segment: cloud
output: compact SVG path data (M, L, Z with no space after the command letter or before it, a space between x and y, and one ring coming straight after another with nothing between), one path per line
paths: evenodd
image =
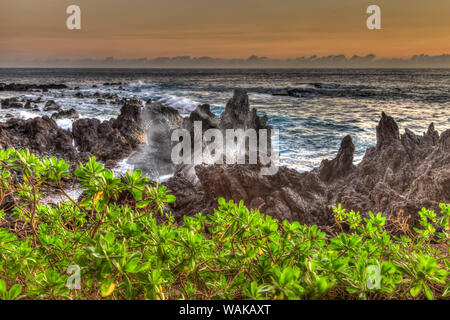
M354 55L350 57L340 54L341 55L315 56L303 56L291 59L274 59L253 55L246 59L240 58L228 59L216 58L207 56L195 57L186 56L164 57L159 57L152 59L145 58L127 59L117 59L113 57L107 57L103 59L92 59L88 58L79 60L65 59L39 60L11 60L0 61L0 67L101 67L112 68L119 67L142 68L259 68L318 68L322 67L333 68L388 68L393 67L402 68L450 68L450 54L445 54L434 56L422 54L413 56L409 58L378 58L372 54L364 56Z

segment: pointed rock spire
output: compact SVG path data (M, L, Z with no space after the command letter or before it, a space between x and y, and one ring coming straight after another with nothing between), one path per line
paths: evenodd
M331 181L336 179L348 175L352 171L354 167L353 162L354 152L355 148L350 135L346 135L343 139L336 157L332 160L323 160L319 169L319 174L320 178L324 181Z
M386 113L382 111L382 116L376 129L377 143L376 147L378 151L385 146L391 145L396 143L400 141L399 127L395 121L391 116L386 115Z

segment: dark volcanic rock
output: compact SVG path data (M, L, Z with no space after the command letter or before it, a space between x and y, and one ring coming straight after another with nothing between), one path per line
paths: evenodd
M355 148L350 135L348 135L342 140L340 148L337 155L335 159L331 160L323 160L320 166L319 171L319 176L323 181L327 182L336 180L338 178L343 177L349 174L355 167L353 164L353 160L354 152Z
M196 135L194 128L195 122L201 122L202 133L210 129L218 129L226 139L226 129L240 129L245 130L254 129L256 132L257 143L259 143L260 135L260 129L272 129L267 124L267 116L261 117L257 116L256 109L251 109L249 103L248 96L245 90L239 89L234 91L233 97L229 100L223 113L218 117L211 112L208 104L199 105L188 117L184 118L182 127L190 133L192 147L199 142L204 150L210 142L203 140L195 142ZM188 181L197 187L201 186L197 171L199 166L195 167L196 149L192 148L191 153L191 163L177 166L175 176L181 176ZM260 165L257 150L251 150L247 144L248 139L246 137L243 145L245 157L245 163L249 163L249 160L251 152L256 153L256 163ZM267 131L267 145L269 153L271 153L271 132ZM223 163L227 162L226 155L227 143L230 142L224 140L223 149ZM234 149L242 146L233 145ZM254 166L260 170L261 166Z
M399 129L397 124L392 117L388 116L382 111L382 116L380 121L376 129L377 139L377 150L379 150L385 146L396 144L400 143Z
M345 209L359 211L363 216L367 216L369 211L382 212L384 216L391 217L401 213L409 214L413 225L417 219L417 213L423 207L439 211L438 204L443 202L450 203L450 129L439 135L432 123L422 137L407 129L401 137L398 126L393 118L383 112L377 128L377 146L368 149L362 161L357 166L353 164L354 145L350 136L344 137L335 160L323 160L320 167L310 172L301 173L281 166L274 175L262 176L257 165L200 165L193 167L186 166L180 170L167 182L167 186L173 191L177 198L177 203L172 208L177 215L192 214L199 212L211 213L216 204L217 198L221 196L227 199L242 200L251 208L261 208L261 211L280 219L294 220L309 224L330 225L334 222L329 206L341 203ZM227 113L220 118L224 126L242 125L250 123L257 126L257 122L253 122L247 99L240 93L227 104ZM191 117L207 123L212 116L204 116L209 109L204 108L203 112L196 111Z
M59 111L63 109L54 101L52 100L48 100L45 105L43 110L46 111Z
M445 131L440 138L432 124L423 136L418 136L408 129L400 138L398 132L398 127L394 120L383 113L377 129L377 146L367 150L363 160L342 180L328 186L329 191L328 203L333 204L342 203L343 207L360 211L363 215L370 211L381 212L386 216L396 215L400 212L405 212L415 218L422 207L439 210L438 206L440 202L450 202L450 151L440 148L441 139L447 135L450 130Z
M112 127L119 130L119 131L131 145L133 149L141 143L146 141L145 133L142 121L142 108L140 102L138 103L128 103L122 106L119 116L116 119L112 120Z
M28 148L32 151L40 155L52 156L53 155L69 160L77 160L78 156L72 144L72 136L70 131L64 130L59 127L56 122L48 117L44 117L25 120L17 119L11 119L4 123L0 123L0 143L1 147Z
M182 127L190 132L191 139L191 145L194 146L194 126L195 122L201 122L202 133L210 129L220 129L220 119L210 111L210 105L208 104L198 105L195 110L191 112L189 116L183 119Z
M389 218L401 212L410 215L413 225L419 210L423 207L439 211L438 204L442 202L450 203L450 129L439 134L432 123L424 134L418 135L407 129L400 135L399 127L393 118L383 113L376 129L377 145L367 150L362 160L357 166L353 164L355 147L350 136L344 136L335 159L322 161L319 167L309 172L300 173L295 170L281 167L271 175L261 175L261 164L247 165L180 165L175 168L171 160L172 141L170 136L176 128L185 128L193 134L194 121L201 121L203 130L218 129L222 132L227 129L269 129L266 117L257 117L256 110L250 108L247 94L242 90L236 90L220 118L211 113L209 105L200 105L185 119L174 109L157 102L150 102L143 108L137 99L116 100L124 103L118 118L102 122L96 119L79 119L73 122L72 132L59 128L53 119L45 117L26 120L12 119L0 124L0 147L28 148L40 155L55 155L68 160L77 161L87 155L94 155L111 167L119 160L133 153L129 162L156 176L176 172L166 184L178 199L171 208L178 217L186 214L209 213L217 206L217 197L242 201L251 208L260 208L262 212L280 219L296 220L310 225L329 226L335 221L328 206L340 203L345 209L358 211L365 217L369 211L382 213ZM9 106L20 101L13 99L1 103ZM73 146L72 136L80 153Z
M68 110L63 110L52 114L51 117L53 119L61 119L65 118L76 119L80 118L80 114L74 109L72 108Z
M8 98L1 101L1 109L6 109L23 108L23 106L19 101L17 98L13 97L14 98Z
M124 105L118 118L107 121L101 122L97 119L80 119L75 121L72 125L72 131L75 143L81 152L87 152L95 156L102 161L112 160L117 161L127 156L141 143L145 141L144 131L141 128L141 107L134 105Z
M12 83L10 84L0 83L0 91L21 91L42 90L47 91L50 89L65 89L69 88L66 85L62 84L18 84Z
M220 119L210 111L210 104L204 104L198 106L185 120L186 124L182 125L186 128L192 128L195 121L201 121L203 129L207 130L211 128L219 128L220 124Z
M131 144L123 137L118 129L113 129L109 121L100 122L98 119L78 119L72 125L72 131L76 145L81 152L86 152L96 156L96 158L102 161L113 160L118 160L128 155L132 150Z
M264 176L260 175L260 168L256 165L212 165L208 166L200 165L194 168L201 184L197 188L187 177L176 175L168 181L167 185L174 193L177 198L177 204L174 212L181 214L194 214L198 212L212 213L213 209L217 206L217 198L222 197L228 200L232 199L237 202L243 200L247 206L254 208L261 208L262 212L281 219L294 220L309 224L327 225L331 223L331 216L326 201L326 185L313 173L300 173L282 166L276 174ZM189 204L188 208L180 206L179 202ZM193 204L200 204L204 207L197 207Z
M221 129L238 129L236 128L248 129L250 128L258 130L259 129L264 129L268 128L266 124L268 120L267 116L258 117L256 113L256 109L250 109L248 96L245 90L239 89L234 91L234 94L227 104L225 110L221 115L220 120L220 125L219 125Z

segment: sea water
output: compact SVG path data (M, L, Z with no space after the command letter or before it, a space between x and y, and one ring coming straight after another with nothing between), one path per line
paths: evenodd
M279 130L280 164L304 171L317 167L322 159L334 157L344 136L350 134L355 145L355 162L361 161L366 149L376 144L376 127L382 111L394 117L403 133L406 127L421 135L432 121L439 132L450 128L450 69L247 69L32 69L0 69L0 82L13 83L65 83L70 89L43 92L0 92L0 99L16 96L33 99L42 96L41 111L46 101L53 100L65 109L74 108L83 116L105 120L118 116L121 106L116 104L97 104L97 97L78 98L74 96L78 92L88 95L96 93L114 93L121 97L136 97L144 102L149 99L162 102L179 110L182 115L186 115L200 104L209 103L215 114L220 115L235 88L245 88L249 93L251 107L256 108L260 115L267 114L270 125ZM26 118L49 115L53 112L38 112L22 109L0 109L0 121L5 121L8 113L15 117ZM281 96L272 96L275 89L295 88L299 93L299 97ZM63 128L71 130L72 119L61 119L56 122ZM104 86L106 82L122 82L122 85ZM120 167L129 169L125 162Z

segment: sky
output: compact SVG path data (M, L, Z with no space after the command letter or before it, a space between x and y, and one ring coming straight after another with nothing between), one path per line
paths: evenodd
M102 59L109 57L128 59L185 56L197 57L208 56L224 59L246 58L252 55L265 56L275 59L285 59L314 55L321 56L343 54L347 56L373 54L380 58L407 57L417 54L438 55L450 53L450 1L446 0L228 0L34 0L0 0L0 64L13 61L60 59ZM68 30L66 26L66 9L71 3L81 7L81 30ZM366 8L374 3L381 8L381 30L368 30L366 26Z

